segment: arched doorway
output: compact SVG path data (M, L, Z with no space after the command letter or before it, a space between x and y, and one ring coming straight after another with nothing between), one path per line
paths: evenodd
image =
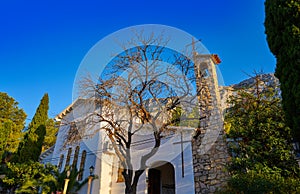
M162 165L158 166L157 165L154 167L149 169L148 174L148 194L175 194L175 171L173 166L171 163L167 162Z

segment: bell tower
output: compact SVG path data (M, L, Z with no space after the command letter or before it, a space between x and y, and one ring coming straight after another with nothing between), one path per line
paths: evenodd
M195 191L196 194L205 193L213 193L226 184L227 173L225 167L229 157L224 136L223 116L222 114L218 80L217 78L216 67L221 61L217 54L208 54L202 55L195 52L194 55L195 72L197 80L197 91L200 117L201 117L200 125L195 134L192 142L193 164L194 171Z

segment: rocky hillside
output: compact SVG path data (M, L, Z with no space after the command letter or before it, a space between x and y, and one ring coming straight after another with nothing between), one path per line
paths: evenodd
M222 110L224 110L228 107L227 100L228 100L230 96L234 95L238 90L241 90L246 89L246 90L251 92L255 87L256 80L256 77L251 77L251 78L244 80L237 84L235 84L228 86L220 86L220 90L221 106ZM258 79L260 80L259 86L263 89L265 87L272 87L278 90L278 94L280 94L279 84L279 80L277 79L273 73L267 73L269 74L264 74L258 75Z

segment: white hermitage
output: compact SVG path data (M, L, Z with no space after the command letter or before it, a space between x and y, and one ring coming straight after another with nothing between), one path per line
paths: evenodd
M201 170L198 161L203 161L209 165L221 161L217 157L222 155L217 155L213 151L214 157L198 149L201 144L196 142L202 142L206 143L203 148L208 149L206 145L211 144L210 140L203 139L203 131L216 131L216 134L222 136L223 122L221 117L219 93L215 67L216 61L216 55L205 55L198 59L199 69L207 74L203 83L208 83L206 87L210 90L209 101L214 108L208 110L210 112L204 127L200 131L193 128L173 127L173 131L163 137L160 146L156 154L151 157L147 162L145 171L139 179L137 187L137 193L142 194L173 194L212 193L215 189L215 185L222 184L217 181L213 180L211 174L222 173L221 169L222 165L217 164L210 167L205 166ZM124 179L121 174L121 170L118 159L104 130L100 130L100 124L86 119L89 114L95 110L93 104L83 99L78 99L55 118L62 121L57 135L57 140L55 145L41 155L41 159L42 163L51 163L57 166L62 172L66 166L76 166L81 172L76 179L80 182L85 180L90 176L89 167L94 166L94 173L98 178L93 180L91 186L91 193L96 194L117 194L124 193L125 187ZM139 165L140 157L147 152L147 147L152 147L153 141L147 141L147 135L142 135L133 140L132 165L137 169ZM88 184L84 184L77 193L83 194L87 193L88 188ZM205 155L204 159L200 158Z

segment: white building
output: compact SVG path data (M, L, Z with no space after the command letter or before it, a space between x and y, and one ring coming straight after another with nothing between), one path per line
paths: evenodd
M206 120L204 128L197 131L191 128L179 128L173 127L173 131L163 137L161 141L161 145L156 153L147 160L146 167L144 173L140 176L137 187L137 193L143 193L158 194L162 193L167 194L213 193L216 189L224 184L224 174L223 169L228 156L224 153L223 130L223 124L221 116L220 103L220 98L219 94L215 68L216 60L216 55L205 55L195 61L204 66L198 69L209 72L205 79L205 83L210 91L210 95L205 94L209 99L210 115ZM72 166L83 172L77 176L78 181L82 182L90 175L89 168L91 166L95 167L94 174L98 176L98 179L94 179L91 186L91 193L96 194L117 194L124 193L125 185L118 158L105 131L100 129L100 124L91 122L87 117L95 109L94 104L82 99L78 99L61 113L57 117L61 122L55 146L46 152L41 156L43 164L49 162L57 166L62 172L66 166ZM139 169L141 157L149 152L154 143L151 139L151 134L139 134L132 140L131 155L132 168L135 170ZM77 193L87 193L88 184L85 184ZM204 136L208 130L209 136Z

